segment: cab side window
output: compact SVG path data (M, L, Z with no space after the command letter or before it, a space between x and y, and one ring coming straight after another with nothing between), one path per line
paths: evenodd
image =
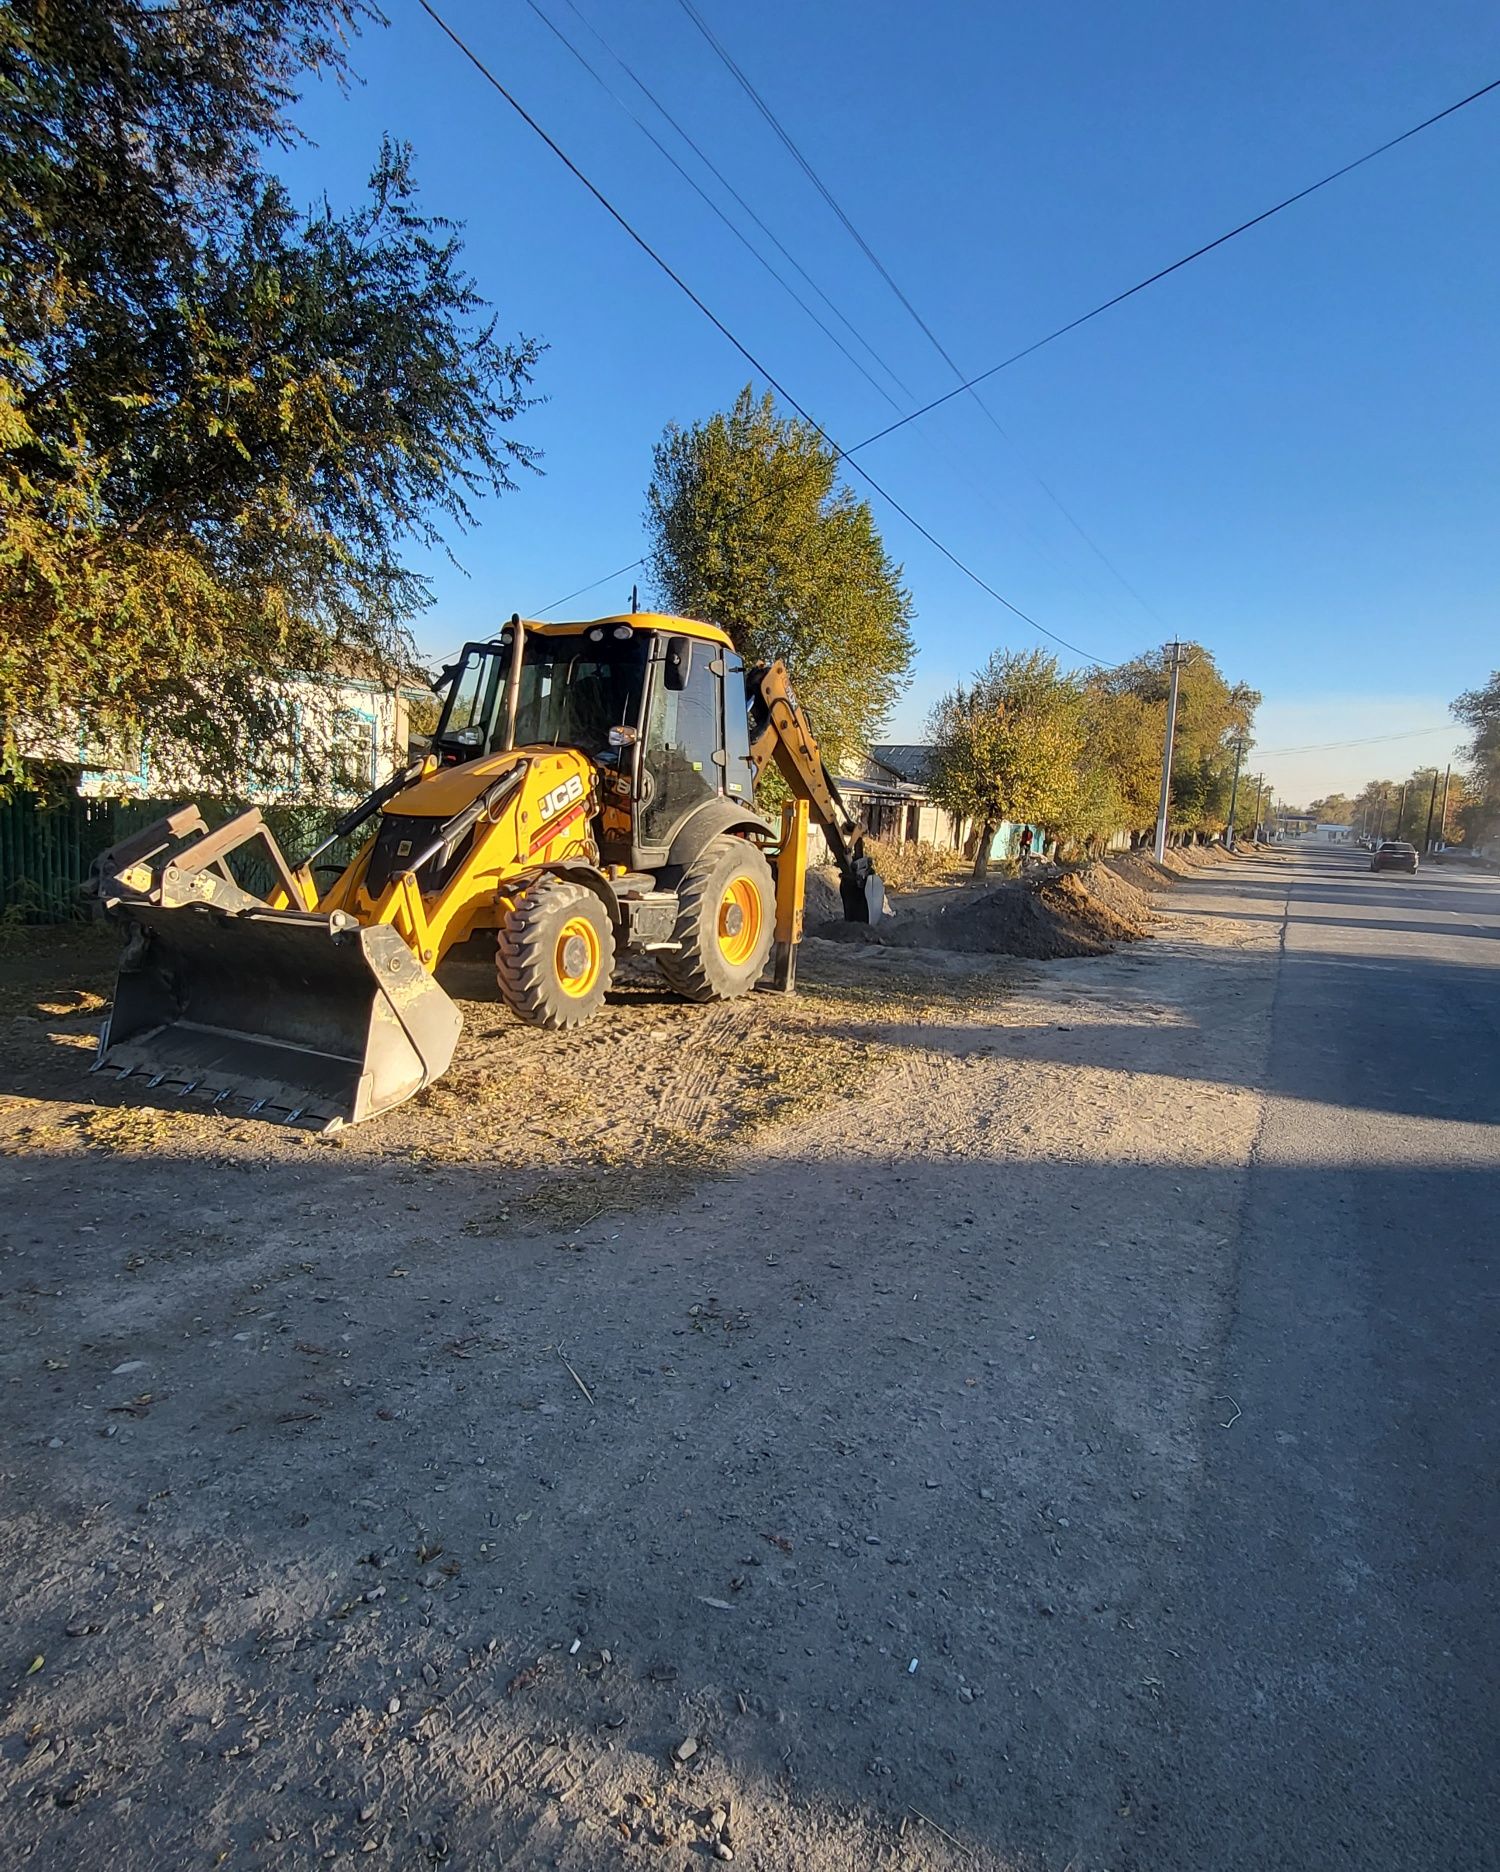
M642 764L653 788L641 818L644 844L666 845L679 822L695 807L721 793L722 769L714 757L723 747L720 707L721 682L710 666L717 654L713 645L694 643L692 667L687 684L682 690L667 691L658 668Z

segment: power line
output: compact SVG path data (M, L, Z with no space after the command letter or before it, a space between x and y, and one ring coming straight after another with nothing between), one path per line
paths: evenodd
M1325 176L1117 294L1014 353L982 373L912 411L842 452L844 460L861 473L851 457L1084 325L1405 142L1500 88L1499 79L1492 81ZM423 0L424 8L469 57L473 57ZM1276 750L1280 752L1322 751L1322 744L1309 749Z
M849 459L829 432L736 335L587 176L432 5L430 0L418 0L418 4L466 59L546 145L634 243L664 273L747 362L763 377L839 456ZM860 464L850 461L851 470L947 560L998 603L1037 632L1100 667L1117 668L1047 628L997 590L920 521Z
M540 618L581 596L629 572L645 566L647 559L643 556L629 562L624 566L592 582L569 593L536 611L531 615Z
M915 393L830 296L805 271L769 226L638 73L572 0L564 0L572 14L763 233L792 264L843 325L910 401ZM901 406L753 244L550 17L538 0L525 0L530 9L735 236L891 407L899 412ZM963 467L944 438L935 439L920 431L927 446L948 456L972 491L1023 529L1037 554L1058 573L1085 591L1084 585L1050 551L1024 514L1000 497L984 478ZM976 400L1043 492L1087 546L1150 617L1165 624L1106 555L977 396ZM949 360L956 376L962 376L956 364Z
M821 178L760 93L707 23L692 0L678 0L681 8L731 74L801 170L902 305L959 377L963 374L947 353L937 335L926 322Z
M851 335L909 399L915 394L891 368L842 310L787 247L678 119L644 81L631 65L584 14L574 0L564 0L569 9L596 41L618 65L737 204ZM892 401L886 392L881 391L886 401Z
M1456 736L1460 731L1451 723L1436 726L1354 739L1301 746L1254 750L1257 759L1286 755L1325 751L1421 737L1444 733Z
M959 382L959 389L950 394L966 391L997 433L1016 454L1023 467L1093 553L1133 599L1158 623L1163 622L1041 475L1035 470L973 384L965 384L963 371L934 330L895 279L780 120L768 102L705 21L694 0L679 0L679 5L745 93L787 151ZM911 418L901 418L892 428Z
M1500 79L1496 79L1235 227L1081 315L870 436L856 446L856 453L948 402L1222 246L1500 88Z
M894 408L900 407L889 392L787 280L755 246L720 206L614 89L597 69L544 10L537 0L524 0L527 6L636 126L664 158L753 257L788 294L881 397ZM617 58L602 37L595 33L607 51ZM579 12L579 18L586 27L590 22ZM657 102L650 92L645 92L652 102ZM636 83L645 89L640 80L634 79ZM623 69L630 70L620 61Z

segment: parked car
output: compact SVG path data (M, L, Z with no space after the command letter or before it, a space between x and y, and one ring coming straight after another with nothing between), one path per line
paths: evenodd
M1414 846L1406 842L1384 841L1372 855L1370 866L1371 871L1392 870L1404 870L1414 875L1418 868L1418 855Z

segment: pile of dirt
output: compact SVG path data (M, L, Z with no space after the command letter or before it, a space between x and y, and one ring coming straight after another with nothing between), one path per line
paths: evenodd
M1064 874L1037 886L1037 895L1075 935L1092 937L1108 947L1117 942L1139 940L1146 932L1144 921L1137 917L1123 915L1091 888L1088 872Z
M1180 881L1182 874L1164 865L1158 865L1147 849L1113 854L1103 862L1103 867L1134 890L1144 896L1167 887L1175 887Z
M1098 895L1090 887L1092 867L1086 872L916 893L895 903L893 915L872 926L845 923L841 920L816 923L809 917L809 933L828 940L903 948L933 948L971 954L994 953L1040 960L1100 955L1110 952L1117 942L1137 940L1145 934L1145 908L1119 896L1110 901L1111 885Z
M1234 862L1232 856L1219 844L1170 846L1165 853L1164 867L1175 880L1199 875L1203 870Z
M1162 863L1158 864L1148 849L1113 853L1103 862L1109 871L1139 892L1149 892L1176 885L1184 879L1199 876L1204 870L1238 862L1250 848L1244 845L1234 854L1218 844L1169 847Z
M825 922L843 918L843 910L837 868L831 865L809 866L806 874L804 908L804 921L806 929L813 929Z
M1104 863L1094 863L1085 868L1080 875L1090 895L1101 902L1125 923L1133 926L1137 935L1144 935L1153 917L1152 905L1146 891Z

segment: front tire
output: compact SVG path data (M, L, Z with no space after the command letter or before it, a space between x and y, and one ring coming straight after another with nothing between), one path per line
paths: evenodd
M658 953L658 965L669 986L685 998L699 1003L735 999L751 991L763 974L775 932L775 886L770 866L759 848L740 838L725 836L712 841L684 872L678 891L679 906L673 935L681 950Z
M554 1031L579 1026L598 1010L614 976L615 944L612 922L602 900L587 887L549 873L525 890L497 932L496 979L504 1001L523 1022Z

